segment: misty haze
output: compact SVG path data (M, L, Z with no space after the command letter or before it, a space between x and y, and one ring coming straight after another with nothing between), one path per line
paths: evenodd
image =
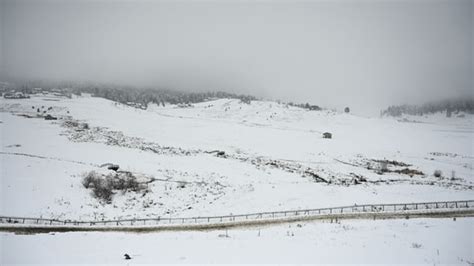
M70 0L0 0L0 265L45 264L239 263L298 264L302 263L395 264L474 264L474 179L473 174L474 152L474 0L334 0L214 1L200 0L160 1Z

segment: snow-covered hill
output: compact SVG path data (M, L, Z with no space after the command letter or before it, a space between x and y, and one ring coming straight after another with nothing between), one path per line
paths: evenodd
M472 116L446 118L442 116L391 118L368 118L330 111L310 111L273 102L257 101L247 104L231 99L223 99L187 106L150 106L146 111L100 98L86 97L63 98L55 96L35 96L28 99L0 99L0 214L5 215L69 219L111 219L115 218L204 216L373 203L455 200L472 199L474 154L473 149L474 125ZM228 232L165 233L161 238L154 234L138 237L119 234L108 234L104 237L98 233L24 236L2 234L1 246L5 242L2 263L31 262L120 262L124 253L130 253L136 262L223 262L235 255L235 262L305 262L328 261L354 262L338 256L339 252L349 252L356 262L409 262L460 263L472 261L472 240L468 231L472 226L472 217L456 222L446 220L355 222L328 224L301 223L277 226L272 228L238 229ZM141 183L133 189L115 189L109 202L96 198L91 189L84 186L83 178L92 172L96 175L123 176L136 176ZM277 256L256 252L260 245L273 246L272 250L281 250ZM23 246L37 250L26 256L20 255ZM284 251L302 256L289 260ZM111 165L119 165L119 172L105 169ZM332 139L322 138L324 132L332 133ZM392 255L394 249L401 251L405 256ZM53 246L59 256L49 256ZM82 244L71 249L71 242ZM167 254L156 252L156 247ZM462 248L453 248L458 243Z
M272 102L256 101L246 105L238 100L224 99L201 103L187 108L170 105L164 107L152 106L145 111L99 98L87 97L65 98L40 96L20 100L0 99L1 116L2 214L70 218L101 218L202 215L333 206L359 203L465 199L471 197L473 188L472 169L473 157L472 142L474 134L472 117L432 120L428 122L414 123L392 119L366 118L330 111L309 111ZM110 205L99 201L81 183L83 176L90 171L98 171L103 163L119 164L120 169L147 176L153 179L145 192L116 192ZM333 139L322 139L322 132L332 132ZM59 120L47 120L36 116L49 114ZM387 171L381 174L382 160L387 160ZM441 177L432 176L435 170L443 172Z

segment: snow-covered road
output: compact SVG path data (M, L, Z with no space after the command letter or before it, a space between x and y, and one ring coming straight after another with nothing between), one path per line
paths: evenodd
M171 218L164 218L160 217L143 219L78 221L20 217L12 217L0 216L0 231L32 234L36 233L55 232L96 231L152 232L157 231L180 231L216 229L238 227L258 226L317 220L333 220L337 221L343 219L367 219L374 220L379 219L416 218L425 217L429 218L450 217L474 217L474 199L464 201L430 202L387 204L373 204L325 208L305 210L297 210L274 212L266 212L247 214L205 217Z

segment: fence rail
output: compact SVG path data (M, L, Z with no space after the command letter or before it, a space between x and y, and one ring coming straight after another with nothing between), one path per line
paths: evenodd
M218 224L233 223L253 221L267 221L316 217L321 217L334 215L376 214L404 213L408 214L413 213L417 213L443 211L455 211L470 210L474 211L474 200L463 200L461 201L449 201L406 203L378 204L371 204L311 209L285 211L263 212L233 215L215 216L174 218L157 217L153 218L133 219L99 220L91 220L87 221L75 220L48 219L42 218L4 216L0 216L0 225L15 225L58 226L68 226L72 227L76 226L85 227L89 226L98 227L102 226L106 227L115 226L113 227L156 226L162 226L208 224Z

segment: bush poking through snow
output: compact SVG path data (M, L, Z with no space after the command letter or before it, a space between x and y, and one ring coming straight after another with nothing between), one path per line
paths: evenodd
M386 161L380 161L378 162L379 166L378 164L378 169L376 170L377 174L381 175L382 174L388 172L389 172L388 166L388 162Z
M73 120L68 120L63 123L64 126L70 128L74 128L76 130L80 130L78 131L85 130L89 130L90 128L89 124L84 122L81 122Z
M136 177L133 173L124 171L112 172L114 171L107 171L107 173L99 173L95 171L91 171L85 175L82 181L83 186L87 189L91 189L94 196L100 200L102 200L106 203L111 203L113 195L115 194L114 191L135 191L135 192L146 189L147 187L146 183L140 183Z
M97 178L97 173L95 171L91 171L85 175L82 181L83 186L87 189L91 187L91 183L93 186L93 181L94 183Z
M412 243L412 248L416 248L417 249L422 247L422 245L418 243Z
M124 191L129 190L136 191L140 190L139 182L138 182L136 178L132 173L128 172L119 172L114 179L113 188L115 189Z
M91 188L94 196L99 199L103 200L107 203L111 202L113 194L113 183L109 175L105 176L102 174L92 171L85 175L82 181L83 186L88 189Z
M104 200L106 203L110 203L112 201L112 197L114 193L113 190L113 181L108 178L104 179L98 179L94 188L93 187L93 192L96 198Z
M434 176L438 178L440 178L442 175L442 171L440 170L435 170L434 172Z

